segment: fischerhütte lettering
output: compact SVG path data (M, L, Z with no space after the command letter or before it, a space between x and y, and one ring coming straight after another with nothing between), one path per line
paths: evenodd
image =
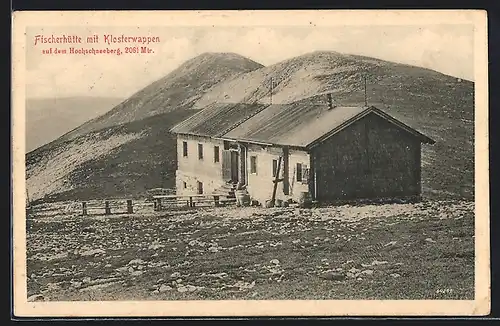
M67 44L82 43L82 39L80 36L72 35L63 35L57 36L51 35L50 37L46 37L43 35L36 35L34 40L34 44L35 46L40 43L43 44L48 43Z
M115 36L111 34L106 34L108 35L104 35L104 42L110 45L113 43L143 43L141 44L159 43L161 39L157 36L124 36L126 35Z

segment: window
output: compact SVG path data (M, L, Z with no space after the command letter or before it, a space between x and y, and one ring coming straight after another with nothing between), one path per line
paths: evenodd
M302 182L303 180L303 173L302 175L303 170L302 170L303 168L301 163L297 163L296 166L296 178L297 182Z
M183 157L187 157L188 155L188 145L186 141L183 141Z
M198 144L198 156L199 160L202 160L203 158L203 144Z
M308 166L304 166L303 169L302 183L305 184L307 184L309 179L310 169L309 170Z
M214 146L214 162L217 163L220 161L219 146Z
M186 189L187 188L187 184L184 180L183 184L183 188Z
M250 156L250 169L252 174L257 174L257 156Z
M272 176L275 177L277 176L278 162L278 160L277 159L273 159L272 166Z
M197 186L198 194L203 194L203 183L199 181L197 181Z

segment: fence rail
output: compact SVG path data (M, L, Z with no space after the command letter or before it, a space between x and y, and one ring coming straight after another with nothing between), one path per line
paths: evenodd
M97 205L95 204L91 206L87 205L87 202L82 202L82 215L84 216L88 215L88 211L91 209L104 209L104 215L108 215L112 214L112 208L117 209L122 209L124 205L122 204L124 203L116 203L116 202L111 205L109 200L105 200L107 201L104 201L104 207L101 205ZM122 213L130 214L134 213L133 205L133 201L129 199L127 200L126 201L126 212Z
M161 210L165 207L176 207L183 206L188 207L211 206L217 207L236 202L236 198L223 198L219 195L161 195L153 196L154 202L154 210L157 211Z
M207 194L203 195L181 195L167 194L165 195L155 195L146 200L118 199L88 200L89 201L70 202L45 203L28 207L29 214L46 217L62 215L78 215L82 216L97 215L130 214L135 214L143 212L159 211L163 210L202 207L218 207L236 203L236 198L228 198L224 196Z

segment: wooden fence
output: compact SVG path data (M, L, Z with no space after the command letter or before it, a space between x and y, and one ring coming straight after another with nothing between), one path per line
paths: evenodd
M123 214L130 214L134 213L133 205L133 201L129 198L126 202L126 207L122 201L117 201L111 204L109 200L104 200L104 205L100 204L100 205L95 203L89 206L87 202L82 202L82 215L85 216L89 215L89 210L104 210L104 215L110 215L113 213L118 214L122 213Z
M201 194L199 195L163 195L153 196L154 202L154 210L158 211L168 207L182 207L182 206L191 208L196 207L204 207L209 206L218 207L237 202L235 198L222 198L218 195L205 195Z
M48 203L40 204L27 208L27 213L45 217L67 215L75 215L86 216L93 215L136 214L147 213L152 211L184 209L185 208L208 207L219 207L235 203L237 199L216 195L157 195L148 200L117 199L95 200L91 200L79 202L66 202Z

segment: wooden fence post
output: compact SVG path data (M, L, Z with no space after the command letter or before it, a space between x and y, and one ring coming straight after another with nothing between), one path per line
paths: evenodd
M111 213L111 209L109 205L109 201L105 201L105 213L106 215L110 215Z
M83 216L87 216L87 204L86 202L82 202L82 214Z
M128 214L132 214L133 213L133 209L132 200L127 200L127 212Z
M155 202L155 208L158 212L159 211L162 209L161 201L161 198L157 198Z
M219 207L219 196L215 195L214 198L215 207Z
M191 197L189 197L189 207L193 207L193 198Z

